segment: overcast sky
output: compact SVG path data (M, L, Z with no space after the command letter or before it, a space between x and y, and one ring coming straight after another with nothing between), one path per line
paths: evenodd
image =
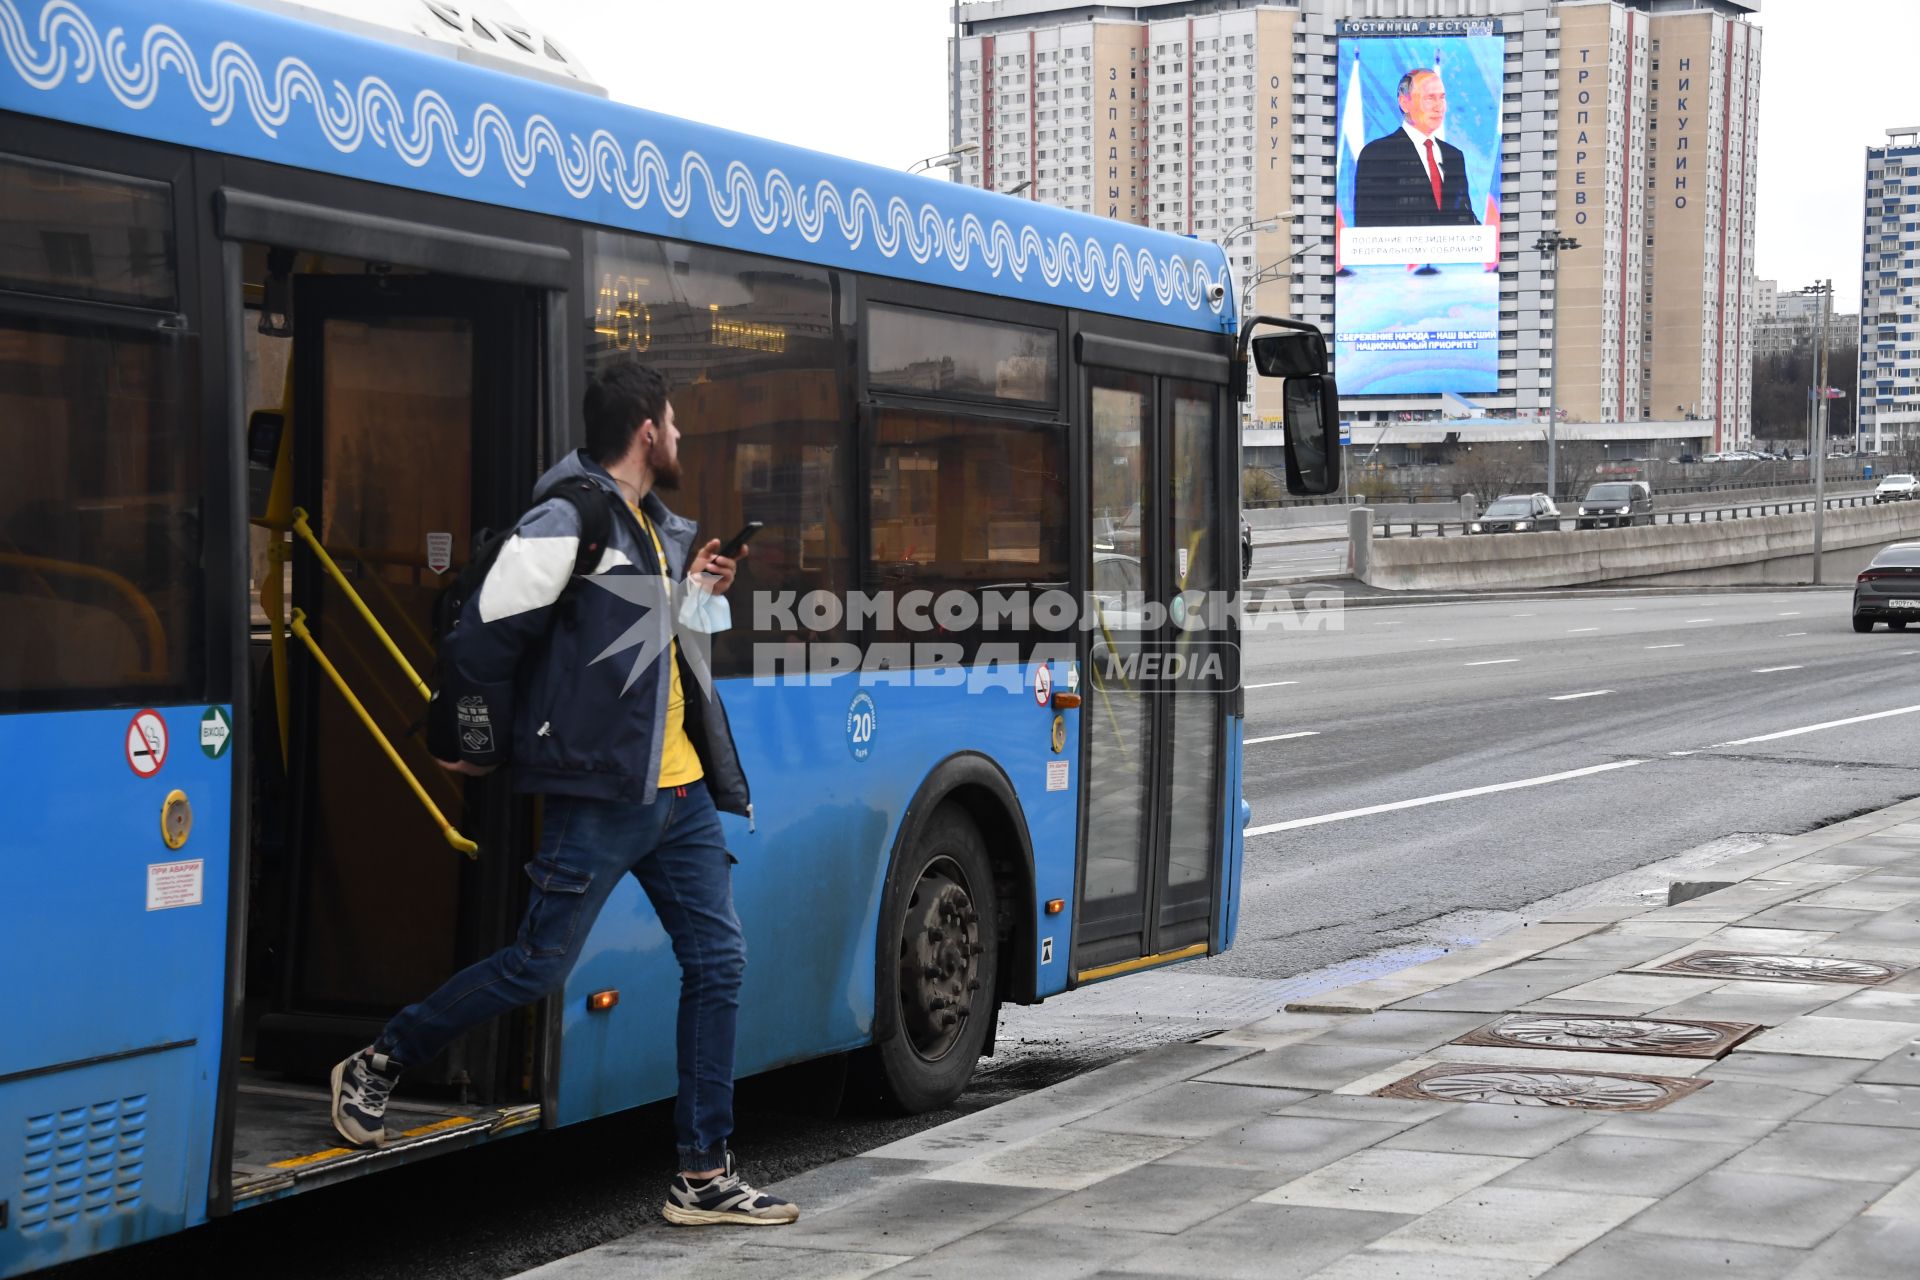
M901 169L947 146L946 37L950 33L949 0L705 0L704 4L649 0L615 6L602 0L541 0L523 10L565 40L621 101ZM1920 4L1912 0L1766 0L1759 21L1764 31L1756 273L1791 289L1831 276L1841 310L1857 309L1865 146L1884 143L1887 126L1920 125L1920 93L1915 92L1914 55L1920 48Z

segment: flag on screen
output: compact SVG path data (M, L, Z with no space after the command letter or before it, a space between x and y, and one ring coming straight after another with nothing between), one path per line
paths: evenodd
M1444 94L1445 85L1442 67L1442 59L1441 46L1437 44L1435 50L1432 62L1432 68L1435 78ZM1433 136L1436 140L1444 141L1446 137L1444 116L1440 127L1434 131Z
M1342 231L1352 222L1357 158L1366 141L1359 49L1355 47L1347 82L1338 138L1336 193L1335 262L1336 270L1344 269L1341 254Z

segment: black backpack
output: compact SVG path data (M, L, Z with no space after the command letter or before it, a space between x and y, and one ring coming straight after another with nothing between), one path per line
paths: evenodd
M461 758L453 699L440 696L444 681L439 656L449 635L455 630L469 600L479 591L514 529L497 532L481 531L468 563L435 600L432 615L432 640L437 654L433 682L436 690L430 701L426 723L426 744L434 758L451 762ZM563 613L575 586L573 581L591 572L600 560L611 538L613 524L612 497L589 478L566 479L536 495L536 506L556 497L574 506L581 529L571 580L562 597Z

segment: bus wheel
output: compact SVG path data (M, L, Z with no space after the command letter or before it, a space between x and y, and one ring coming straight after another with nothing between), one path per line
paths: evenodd
M883 969L879 1000L893 1002L897 1031L873 1049L881 1087L891 1104L910 1114L947 1105L963 1092L992 1028L997 975L997 926L991 866L981 834L965 812L949 804L934 812L916 845L894 870L898 889L886 898L898 906L883 938L898 962Z

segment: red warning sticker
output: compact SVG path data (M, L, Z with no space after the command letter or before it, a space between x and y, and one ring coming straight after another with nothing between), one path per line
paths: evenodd
M168 749L168 737L166 725L159 713L152 710L143 710L136 715L128 726L125 746L127 762L136 775L144 778L154 776L164 764Z

